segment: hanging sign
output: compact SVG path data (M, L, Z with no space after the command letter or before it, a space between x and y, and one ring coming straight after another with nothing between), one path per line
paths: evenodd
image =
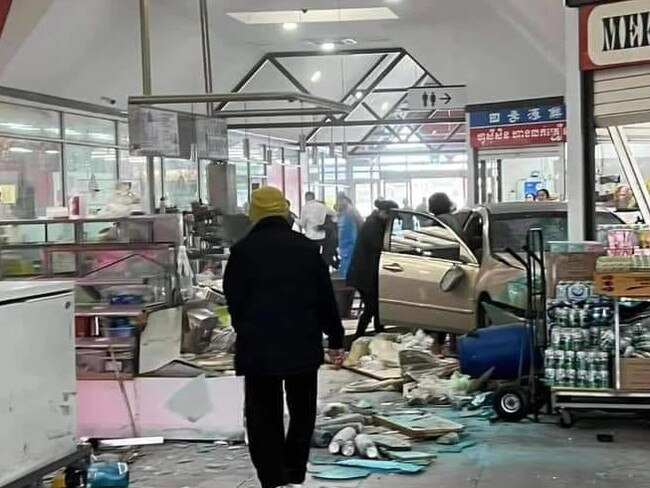
M412 88L407 91L407 100L409 111L427 111L437 109L445 109L464 108L467 102L466 86L442 86L440 87L432 87Z
M566 142L566 114L564 104L541 104L539 105L520 106L513 108L511 104L504 108L498 108L491 110L469 111L470 136L470 146L476 148L490 148L545 145Z
M156 156L179 157L180 153L178 116L176 112L140 106L129 106L128 123L129 131L130 151L131 155L146 156Z
M195 120L197 153L199 158L204 159L227 161L229 157L228 148L228 137L227 124L225 119L217 118L200 117Z
M580 65L582 70L592 70L617 66L650 63L650 0L629 0L619 2L585 6L580 8Z

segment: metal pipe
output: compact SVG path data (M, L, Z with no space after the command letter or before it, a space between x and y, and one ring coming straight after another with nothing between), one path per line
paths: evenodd
M348 105L323 98L301 93L293 92L247 92L245 93L222 93L200 94L176 95L157 95L129 96L128 103L132 105L153 105L176 104L206 103L211 102L239 102L262 101L276 101L280 100L292 102L299 101L312 104L322 108L326 108L338 111L341 113L348 113L352 108Z
M387 125L404 126L419 124L433 125L445 123L446 124L452 123L457 124L465 121L465 117L450 117L450 118L430 120L431 119L385 119L380 121L374 120L342 120L338 119L321 125L317 122L303 121L305 122L283 122L255 123L229 124L229 129L251 130L252 129L274 129L297 128L309 128L316 127L320 128L339 127L347 127L370 126L374 127Z
M140 30L141 50L142 78L143 94L146 96L152 94L152 81L151 58L150 41L149 18L149 0L140 0ZM153 213L156 207L154 156L146 156L146 162L147 184L149 210Z
M310 109L270 109L248 110L227 110L214 112L213 116L219 118L243 118L266 117L288 117L311 116L319 116L336 114L341 112L329 109Z
M140 27L141 49L142 77L143 95L149 95L152 93L151 64L150 38L149 23L149 0L140 0Z
M207 94L212 93L213 89L212 67L211 60L211 50L209 30L209 21L207 4L207 0L199 0L200 21L201 31L202 56L204 80L205 92ZM207 114L209 117L213 110L213 103L209 101L206 105Z

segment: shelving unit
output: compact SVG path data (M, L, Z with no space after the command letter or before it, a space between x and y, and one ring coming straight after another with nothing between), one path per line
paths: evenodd
M75 324L77 331L77 365L86 367L78 370L78 380L99 380L132 379L138 372L139 327L134 329L134 337L109 337L114 331L104 325L121 318L144 325L148 312L177 303L175 293L177 250L182 238L180 215L155 215L123 218L22 220L0 221L0 278L71 279L75 281L76 289ZM115 304L106 299L106 291L113 287L125 287L131 285L149 286L152 291L152 300L146 303ZM6 266L7 261L13 256L13 266Z
M552 407L561 413L561 422L563 426L569 426L573 424L572 411L646 411L650 410L650 389L646 391L628 390L622 388L621 374L620 329L620 300L624 298L645 299L650 300L650 270L646 271L614 272L596 272L594 281L597 293L611 297L614 305L614 344L613 373L614 387L607 389L590 389L559 387L553 387L551 395Z

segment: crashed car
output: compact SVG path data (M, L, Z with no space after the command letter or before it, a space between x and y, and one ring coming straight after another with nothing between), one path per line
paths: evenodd
M527 298L525 271L506 251L507 247L519 252L525 244L528 231L533 228L541 228L546 241L567 241L567 204L554 202L513 202L488 204L458 212L455 216L462 225L464 235L459 235L433 215L405 210L394 211L387 227L379 272L379 297L382 322L393 325L460 334L491 324L491 318L485 310L496 309L504 310L514 316L524 317ZM596 224L618 224L622 221L616 215L604 210L597 210Z

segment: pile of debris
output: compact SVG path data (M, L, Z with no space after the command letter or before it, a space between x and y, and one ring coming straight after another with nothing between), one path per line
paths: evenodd
M329 450L327 454L314 455L310 461L309 472L317 479L344 480L364 478L376 473L412 474L422 472L431 465L440 453L458 453L477 444L469 438L464 420L490 420L493 415L489 394L476 394L489 379L489 373L477 381L459 373L459 360L432 353L433 340L423 332L413 334L380 334L373 338L361 338L354 342L344 367L368 378L348 384L342 389L342 393L361 393L383 391L393 391L402 393L403 403L376 403L363 398L350 403L330 403L323 408L318 420L313 439L313 447Z

